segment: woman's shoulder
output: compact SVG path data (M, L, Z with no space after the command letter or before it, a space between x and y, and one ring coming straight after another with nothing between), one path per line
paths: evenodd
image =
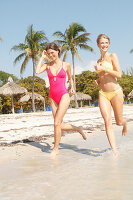
M113 60L113 59L117 58L117 54L115 53L109 53L109 57Z
M70 69L70 63L66 62L63 62L63 67L67 70L69 67Z
M70 63L68 62L64 62L63 60L63 65L68 66L70 66Z

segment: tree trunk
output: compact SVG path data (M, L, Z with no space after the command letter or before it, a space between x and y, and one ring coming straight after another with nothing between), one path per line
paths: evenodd
M12 110L13 115L15 113L14 110L14 104L13 99L13 95L11 95L11 98Z
M45 110L45 98L44 100L44 112Z
M74 57L74 53L72 53L72 57L73 67L73 73L74 85L75 93L74 97L75 101L75 108L78 108L77 98L76 89L76 83L75 74L75 70Z
M35 73L35 60L33 59L32 58L33 62L33 77L32 90L32 111L35 112L35 108L34 97L34 87Z

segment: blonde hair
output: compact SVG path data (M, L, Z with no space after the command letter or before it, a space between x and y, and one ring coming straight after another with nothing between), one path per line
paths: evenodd
M108 39L109 43L110 43L110 39L107 35L103 34L99 34L96 41L97 41L97 44L99 44L101 38L103 38Z

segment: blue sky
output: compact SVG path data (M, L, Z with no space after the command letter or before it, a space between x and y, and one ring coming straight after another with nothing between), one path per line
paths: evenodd
M76 64L77 74L83 70L93 70L92 64L98 59L100 55L96 43L96 39L99 33L103 33L107 34L111 38L111 43L109 51L117 53L122 70L126 71L133 67L133 54L130 54L130 51L133 47L133 0L85 0L80 1L74 0L20 0L0 0L0 6L1 10L0 15L0 36L4 39L0 44L0 70L13 74L19 78L20 78L20 70L21 62L14 66L13 63L14 60L19 53L14 52L10 52L10 50L13 46L23 42L28 29L29 25L33 24L33 28L40 31L40 30L44 31L49 40L52 41L55 39L52 35L54 32L59 30L63 32L72 22L76 22L82 24L90 34L91 41L87 44L94 48L94 53L88 52L89 51L80 50L79 53L83 61L79 62L76 58ZM32 74L32 63L29 63L22 77L26 77ZM72 65L71 57L72 56L68 56L67 61ZM42 74L41 77L45 77L47 75Z

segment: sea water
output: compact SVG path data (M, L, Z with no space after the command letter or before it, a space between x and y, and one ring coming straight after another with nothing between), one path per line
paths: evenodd
M119 152L119 156L115 157L110 149L105 133L102 133L91 135L87 138L87 141L83 141L80 136L78 137L74 136L66 138L67 136L63 137L60 146L60 154L54 159L50 159L47 152L45 150L38 155L32 156L28 159L12 161L5 166L0 168L0 200L132 200L133 198L133 131L129 130L126 137L122 137L120 131L116 131L116 139Z

